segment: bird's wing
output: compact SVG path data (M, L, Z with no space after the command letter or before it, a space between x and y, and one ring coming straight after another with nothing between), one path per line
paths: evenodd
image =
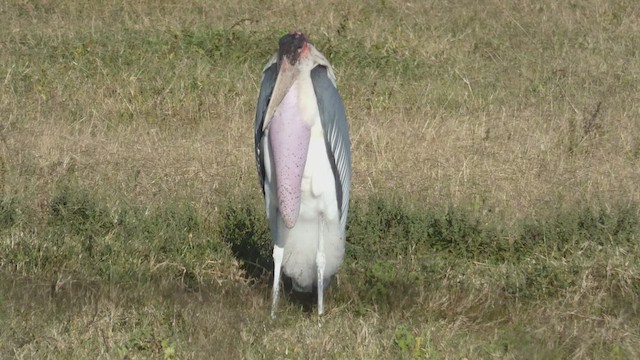
M264 134L263 127L267 110L275 84L277 76L277 54L272 57L263 70L263 75L258 100L255 118L255 135L254 139L255 143L255 152L257 168L261 186L264 196L265 167L264 160L264 149L262 149L262 138Z
M349 127L347 122L345 110L337 89L330 77L331 69L323 65L318 65L311 72L311 77L317 100L319 112L323 129L324 129L325 141L334 176L336 180L336 192L342 230L346 229L346 224L349 202L349 196L351 173L351 154L349 132Z

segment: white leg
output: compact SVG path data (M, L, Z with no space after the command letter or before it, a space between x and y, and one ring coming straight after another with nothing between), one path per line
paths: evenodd
M273 256L274 264L274 278L272 294L272 300L271 319L275 318L275 316L279 294L280 280L281 269L283 258L284 248L274 244Z
M323 314L323 295L324 285L323 283L325 266L326 262L324 250L324 221L322 215L319 220L319 232L318 245L316 257L317 275L317 282L318 304L318 314L321 315Z

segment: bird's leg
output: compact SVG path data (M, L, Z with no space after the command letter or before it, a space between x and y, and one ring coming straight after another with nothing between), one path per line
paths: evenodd
M318 314L321 315L323 314L323 295L324 285L323 283L325 266L326 262L324 250L324 221L323 216L320 216L319 223L319 234L317 252L316 256L317 276L317 282L318 304Z
M274 269L274 278L272 294L272 301L271 318L274 319L275 317L277 305L279 294L280 280L281 268L283 259L284 249L276 244L273 251Z

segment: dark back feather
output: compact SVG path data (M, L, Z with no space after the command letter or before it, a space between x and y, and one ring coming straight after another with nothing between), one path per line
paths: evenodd
M346 113L338 91L333 82L329 79L327 68L322 65L318 65L311 72L311 77L318 105L319 112L327 146L328 154L336 181L336 191L342 229L345 230L349 203L349 198L351 174L351 154L349 132L349 128L346 117Z

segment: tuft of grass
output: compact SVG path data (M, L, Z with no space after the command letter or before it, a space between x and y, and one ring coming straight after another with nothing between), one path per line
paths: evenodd
M364 260L363 253L370 257L409 256L413 253L432 253L464 259L499 262L519 259L530 254L534 251L531 247L523 246L522 241L526 242L526 236L507 231L507 225L498 223L478 214L471 209L449 206L444 209L409 205L397 199L385 199L381 197L373 197L365 201L353 201L351 208L351 216L348 225L350 244L349 252L354 259ZM525 220L520 226L531 232L540 231L547 228L547 223L534 227Z
M0 228L5 229L10 229L14 225L17 220L18 214L18 210L16 206L15 200L7 198L4 198L0 203Z
M627 246L637 241L638 232L640 228L639 211L637 204L626 204L621 202L609 205L603 205L594 209L590 207L580 207L573 209L556 209L549 211L543 216L539 215L525 219L520 227L518 242L521 247L536 247L543 243L548 252L557 252L565 256L585 251L596 251L605 247Z

